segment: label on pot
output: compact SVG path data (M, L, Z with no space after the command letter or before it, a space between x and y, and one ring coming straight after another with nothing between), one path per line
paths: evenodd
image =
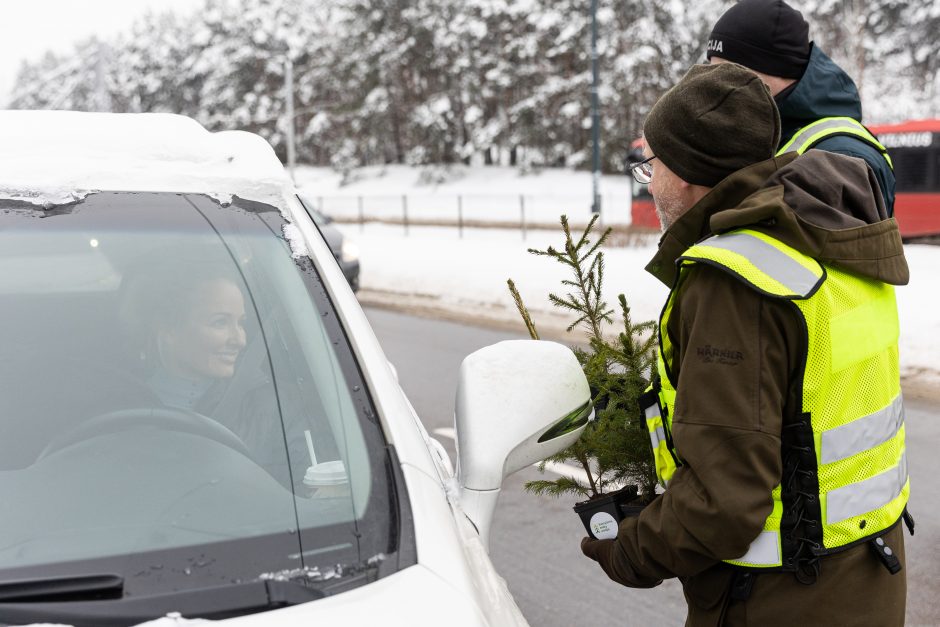
M599 540L616 538L618 529L618 523L612 515L606 512L597 512L590 518L590 528L594 537Z

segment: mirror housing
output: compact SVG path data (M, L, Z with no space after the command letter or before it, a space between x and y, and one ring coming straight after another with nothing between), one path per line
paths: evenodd
M474 352L465 359L460 368L455 415L458 459L457 478L461 491L461 506L476 526L485 545L502 482L505 477L559 452L574 443L593 416L589 385L573 352L566 346L549 341L515 340L501 342Z

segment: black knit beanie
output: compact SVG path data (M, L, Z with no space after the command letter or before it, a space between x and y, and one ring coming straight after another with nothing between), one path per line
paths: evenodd
M811 45L808 36L808 25L801 13L782 0L741 0L726 11L716 23L708 39L706 56L709 60L713 55L743 65L748 68L772 76L797 79L801 77L809 59Z
M678 176L689 183L712 187L730 174L750 165L774 157L781 131L779 114L769 90L755 73L737 64L723 63L714 65L696 65L652 107L644 126L644 136L651 152Z

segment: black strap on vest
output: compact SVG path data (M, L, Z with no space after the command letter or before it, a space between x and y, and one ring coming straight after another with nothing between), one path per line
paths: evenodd
M899 559L891 547L887 545L882 537L878 537L868 541L872 550L882 563L893 576L902 570L902 566Z
M905 507L902 516L906 526L911 536L915 535L914 534L915 526L915 521L913 517L910 513L907 507Z
M868 541L872 550L881 562L892 575L896 574L902 570L902 566L899 559L893 549L884 541L883 537L878 537ZM914 536L915 520L906 507L902 514L902 518L910 534Z
M878 537L870 540L869 545L874 553L885 567L892 575L896 574L902 570L902 565L894 550L885 542L883 537ZM915 520L906 507L902 513L902 518L910 534L914 536Z

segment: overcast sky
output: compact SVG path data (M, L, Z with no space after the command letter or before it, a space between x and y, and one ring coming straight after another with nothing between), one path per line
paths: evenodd
M7 101L17 72L23 60L37 60L47 50L68 52L76 42L95 36L105 39L129 29L135 20L149 10L187 12L200 7L204 0L0 0L0 23L4 26L0 42L0 105Z

